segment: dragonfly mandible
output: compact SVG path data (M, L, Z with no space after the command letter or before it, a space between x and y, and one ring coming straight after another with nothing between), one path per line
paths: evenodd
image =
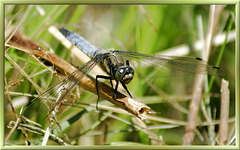
M66 38L87 55L92 59L86 63L63 80L55 86L51 87L28 104L29 106L40 98L44 104L50 109L49 113L54 110L55 107L64 100L64 99L69 93L82 79L86 75L98 64L109 76L100 75L96 75L96 89L98 97L97 104L100 98L98 87L98 78L106 79L110 80L111 85L114 90L113 99L117 101L116 98L116 93L120 82L130 97L132 97L131 94L127 88L126 84L130 83L134 76L134 70L131 65L130 60L140 60L140 66L152 66L158 69L161 68L168 68L174 70L192 73L197 74L202 74L217 75L221 76L226 75L224 71L218 67L215 67L207 64L207 62L202 60L201 58L188 56L175 56L155 55L151 55L143 54L135 52L115 50L106 50L98 48L93 45L88 41L81 36L74 32L70 30L65 28L61 28L60 31ZM57 97L57 101L54 106L50 108L50 104L46 99L46 97ZM114 88L112 82L114 80L117 82Z

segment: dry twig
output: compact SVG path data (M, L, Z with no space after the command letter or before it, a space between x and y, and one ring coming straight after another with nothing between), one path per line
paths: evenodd
M228 127L228 123L229 117L228 119L229 111L229 90L228 88L229 82L223 79L222 78L221 91L221 103L220 120L219 137L220 145L226 145L227 143Z
M198 124L198 116L199 104L201 99L202 91L202 86L203 76L201 75L197 75L195 79L195 85L194 90L193 97L190 104L189 109L188 124L187 124L185 133L183 139L183 145L191 145L193 141L195 134L194 132L196 128L197 122ZM224 6L225 5L221 5L215 6L216 5L211 5L209 20L208 32L207 33L205 41L206 42L205 44L206 56L205 60L207 60L211 50L212 39L214 34L216 30L216 26L218 22L221 12L220 10L222 10Z

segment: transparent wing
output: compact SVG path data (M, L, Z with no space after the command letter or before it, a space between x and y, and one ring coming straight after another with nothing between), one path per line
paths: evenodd
M201 58L188 56L174 56L156 55L152 55L142 54L134 52L122 51L115 50L113 53L121 55L122 57L126 59L133 60L139 59L140 61L139 63L141 67L148 67L152 66L158 69L169 69L179 71L187 72L197 74L204 74L215 75L224 76L225 72L221 69L207 64L207 62L202 60ZM135 63L137 62L132 62Z
M104 54L99 54L86 63L80 68L69 75L62 81L56 85L51 87L48 89L43 93L36 98L31 101L27 106L24 112L24 114L30 114L34 109L39 108L40 110L38 111L47 111L48 109L48 114L50 114L58 104L60 104L74 87L80 82L81 82L82 78L93 69L94 66L105 57ZM53 98L55 100L55 104L52 106L53 99L52 101Z
M220 75L220 76L225 74L222 69L207 64L207 62L203 61L201 58L185 56L180 57L174 56L154 55L156 56L143 54L132 52L115 50L113 53L118 54L130 60L133 59L139 59L140 61L140 66L142 67L153 66L159 69L170 69L178 71L188 72L198 74ZM59 30L65 37L79 48L89 56L91 57L96 51L98 49L85 39L76 33L68 29L64 28L63 28ZM136 64L134 61L133 64L135 63Z

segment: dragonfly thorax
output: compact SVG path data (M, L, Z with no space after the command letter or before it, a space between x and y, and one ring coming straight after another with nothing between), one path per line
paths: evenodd
M132 80L134 75L134 71L132 67L128 65L126 65L118 67L115 73L115 79L124 83L127 84Z

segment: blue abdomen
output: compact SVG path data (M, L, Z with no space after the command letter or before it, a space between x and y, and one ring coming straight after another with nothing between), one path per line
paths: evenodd
M88 41L81 36L74 32L70 30L65 28L61 28L60 31L65 37L77 47L81 50L91 58L93 57L97 50L101 50L98 48L97 48Z

